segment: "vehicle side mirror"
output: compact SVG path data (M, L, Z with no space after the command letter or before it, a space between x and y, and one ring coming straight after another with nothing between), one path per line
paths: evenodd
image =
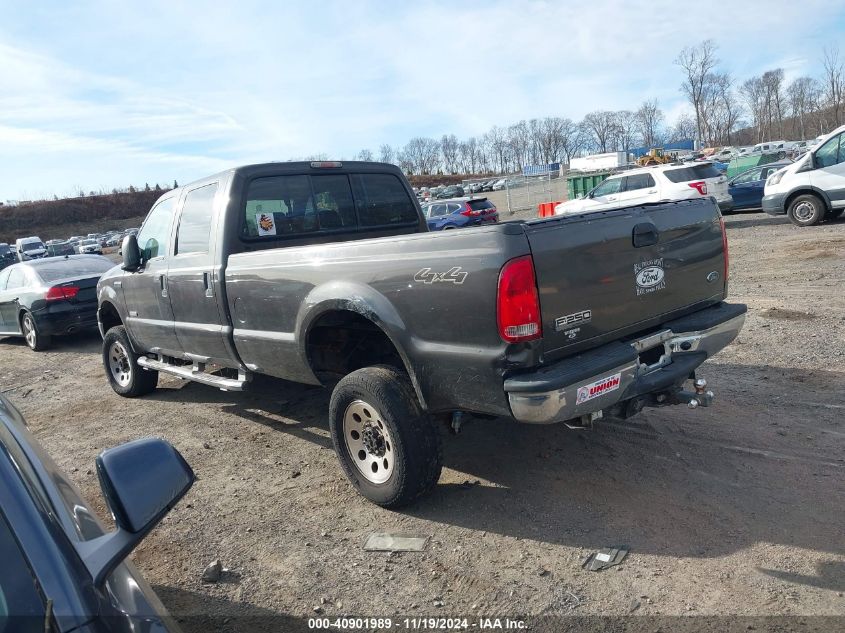
M112 572L190 489L195 480L195 475L180 453L167 441L155 437L137 440L103 451L96 459L97 473L105 499L118 529L105 535L76 544L78 551L93 579L95 586L101 586Z
M142 263L142 255L135 235L129 235L124 238L122 245L122 253L123 263L121 268L126 271L133 272L138 270Z

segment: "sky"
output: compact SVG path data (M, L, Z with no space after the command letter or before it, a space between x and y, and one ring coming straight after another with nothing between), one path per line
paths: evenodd
M670 122L688 108L679 90L682 75L673 61L682 47L710 38L716 42L722 67L740 80L782 66L788 80L804 74L820 75L822 47L839 43L845 33L845 0L743 0L736 2L633 1L629 0L409 2L359 0L307 2L188 2L149 0L142 3L77 0L73 2L0 0L0 200L26 200L158 183L186 182L239 164L301 158L318 154L349 159L366 147L377 155L380 144L403 145L410 137L455 133L460 139L533 117L564 116L575 120L596 109L634 109L646 99L657 99Z

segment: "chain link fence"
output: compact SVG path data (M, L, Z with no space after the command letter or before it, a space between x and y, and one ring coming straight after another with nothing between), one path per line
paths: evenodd
M567 194L566 178L557 172L553 172L540 176L532 176L514 175L484 180L472 179L463 181L462 186L466 194L475 197L486 197L494 203L503 217L536 217L538 213L538 205L542 203L557 202L566 200ZM486 184L490 187L490 180L494 180L493 190L473 191L473 185Z

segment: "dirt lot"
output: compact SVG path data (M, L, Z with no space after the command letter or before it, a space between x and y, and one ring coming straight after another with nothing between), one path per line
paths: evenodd
M444 436L446 469L435 493L411 509L393 513L369 504L352 492L334 458L326 423L328 392L275 380L259 379L251 392L236 395L162 376L158 392L137 401L113 395L102 374L98 335L58 342L50 352L32 353L17 339L0 340L0 388L22 410L38 437L101 511L103 507L92 464L101 449L144 435L162 435L178 446L199 475L195 487L135 553L134 559L186 630L257 630L260 622L243 616L313 616L317 606L326 614L388 615L728 615L845 616L845 482L845 221L802 230L759 213L729 216L732 300L749 303L749 317L738 341L702 368L718 398L710 409L649 409L629 422L602 421L592 432L520 425L504 420L470 422L458 437ZM392 555L363 552L362 543L372 531L398 530L432 536L425 553ZM579 561L596 547L627 545L631 553L620 567L600 572L582 571ZM229 570L218 585L201 583L203 567L217 557Z

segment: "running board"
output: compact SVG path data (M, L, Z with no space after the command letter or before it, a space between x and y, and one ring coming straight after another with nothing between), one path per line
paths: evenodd
M206 373L204 363L196 363L192 366L182 365L175 365L159 360L142 356L137 359L138 364L145 369L167 373L184 379L219 388L224 391L243 391L252 378L251 372L238 370L238 379L227 378Z

